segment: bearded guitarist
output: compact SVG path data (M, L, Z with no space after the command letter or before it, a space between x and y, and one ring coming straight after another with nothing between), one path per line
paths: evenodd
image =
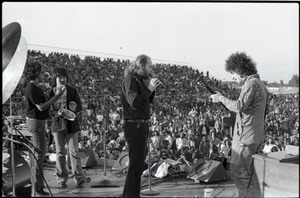
M225 68L226 71L230 72L237 81L242 84L242 89L239 98L236 100L232 100L224 96L218 92L210 96L214 102L220 102L226 106L231 111L236 112L236 120L234 130L232 145L232 152L231 165L232 177L239 192L239 197L254 197L253 181L251 182L253 171L252 155L258 153L258 149L263 141L265 135L264 128L264 124L266 111L268 92L264 84L257 73L256 64L246 53L242 52L241 53L237 52L229 56L226 61Z

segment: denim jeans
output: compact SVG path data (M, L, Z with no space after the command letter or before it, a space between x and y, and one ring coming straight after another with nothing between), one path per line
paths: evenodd
M149 127L147 123L140 123L138 128L138 124L133 122L134 123L125 122L125 138L128 144L129 152L129 166L124 188L123 193L123 197L140 197L141 176L144 170L145 164L146 153L147 139L149 132Z
M33 144L36 148L35 155L37 159L36 166L35 186L36 189L39 190L45 187L44 181L43 164L46 152L46 124L45 120L40 120L31 118L27 118L26 121L26 126L28 127L28 131L32 134Z
M56 148L56 173L57 183L61 183L63 182L67 183L69 177L68 176L67 164L66 160L67 152L66 145L68 146L72 171L73 176L75 183L76 184L80 183L84 178L84 175L82 167L81 159L79 155L78 146L78 136L77 138L78 133L75 133L69 134L65 131L61 132L53 132Z

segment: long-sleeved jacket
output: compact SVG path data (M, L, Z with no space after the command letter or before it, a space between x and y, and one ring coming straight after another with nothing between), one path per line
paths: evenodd
M67 102L66 106L69 111L70 109L69 105L70 101L72 101L76 102L77 106L75 111L73 111L76 115L81 112L82 108L82 105L80 97L76 89L68 85L66 85L66 98ZM74 121L64 120L66 121L67 129L68 133L74 133L80 131L80 129L78 117L76 117ZM54 132L57 130L56 122L58 118L54 116L52 116L51 130ZM54 91L55 87L53 87L49 95L50 97L50 98L54 96ZM54 109L54 105L52 105L52 108L57 111L60 109Z

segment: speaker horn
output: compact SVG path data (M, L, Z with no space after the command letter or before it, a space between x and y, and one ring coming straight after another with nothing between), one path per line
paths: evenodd
M2 85L2 104L4 104L13 93L17 86L22 76L24 69L27 57L27 46L26 41L21 34L22 32L20 23L14 22L5 26L2 30L2 78L3 76Z

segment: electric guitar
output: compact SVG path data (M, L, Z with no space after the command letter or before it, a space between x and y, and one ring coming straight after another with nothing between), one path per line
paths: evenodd
M236 117L236 113L229 110L224 104L220 102L221 105L229 111L230 111L230 116L228 117L224 117L222 121L227 125L231 126L233 129L234 127ZM212 94L216 94L216 92L208 85L207 84L204 79L200 77L198 80L199 82L200 80L200 84L201 84Z

